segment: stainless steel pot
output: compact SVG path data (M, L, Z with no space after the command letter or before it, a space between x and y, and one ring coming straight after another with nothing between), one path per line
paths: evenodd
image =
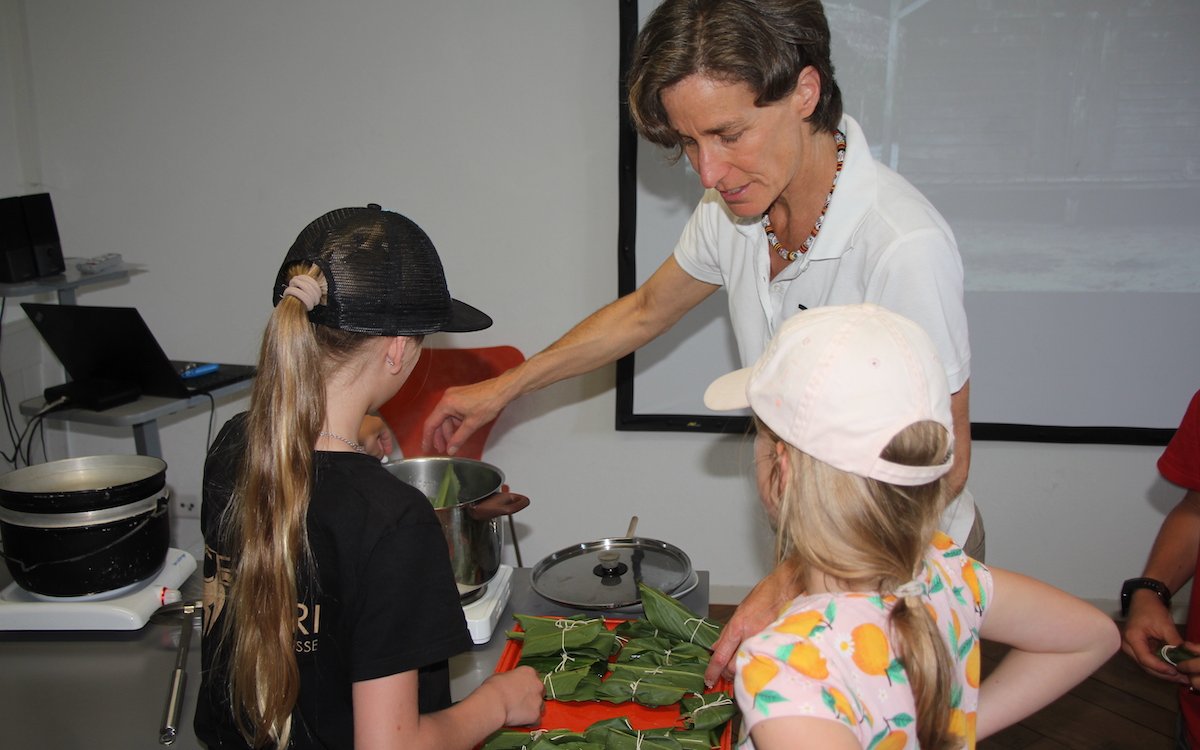
M456 504L435 510L447 542L460 598L468 598L494 577L500 565L504 531L499 519L513 511L501 506L487 502L487 498L500 490L504 482L504 473L493 465L471 459L456 457L419 457L392 462L385 466L390 473L420 491L432 500L436 497L447 470L453 468L461 485Z
M168 491L165 485L166 464L161 459L145 456L112 455L66 459L28 467L0 476L0 538L6 565L15 582L30 593L55 597L76 597L113 591L140 582L157 572L165 561L169 543Z

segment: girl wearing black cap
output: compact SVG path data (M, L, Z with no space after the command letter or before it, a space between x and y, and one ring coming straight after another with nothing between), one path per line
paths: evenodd
M195 723L196 735L210 747L339 748L471 748L500 726L536 723L542 710L542 683L528 667L491 677L462 702L451 706L448 658L471 647L441 527L426 496L389 474L355 439L364 417L394 395L412 371L426 333L477 330L492 323L485 314L449 297L439 258L427 236L408 218L372 207L332 211L307 226L293 245L279 271L249 411L229 420L214 443L205 465L202 524L205 539L203 673Z

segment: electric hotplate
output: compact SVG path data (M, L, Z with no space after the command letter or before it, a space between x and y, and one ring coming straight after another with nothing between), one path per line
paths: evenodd
M169 548L163 567L157 574L140 582L113 591L81 597L52 597L34 594L13 583L0 591L0 630L44 631L83 630L137 630L145 626L154 612L162 605L180 600L179 589L196 568L196 559L184 550Z

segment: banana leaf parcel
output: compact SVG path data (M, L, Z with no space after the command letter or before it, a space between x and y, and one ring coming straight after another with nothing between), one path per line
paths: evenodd
M645 706L661 706L679 703L685 694L704 691L703 673L705 665L667 667L658 665L644 665L629 663L614 663L610 675L605 678L597 694L598 698L612 702L634 701Z
M738 711L736 703L727 692L712 692L683 697L681 701L681 712L686 726L691 729L713 729L724 726Z
M720 625L698 615L674 598L658 590L639 582L638 586L646 618L657 627L677 639L685 642L698 644L711 651L721 632Z

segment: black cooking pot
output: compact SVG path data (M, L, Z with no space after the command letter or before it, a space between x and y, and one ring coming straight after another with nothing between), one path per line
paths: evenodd
M156 573L164 564L169 544L168 492L165 482L166 462L149 456L110 455L68 459L22 468L0 477L0 532L6 565L15 582L27 591L45 596L76 597L112 591L137 583Z

